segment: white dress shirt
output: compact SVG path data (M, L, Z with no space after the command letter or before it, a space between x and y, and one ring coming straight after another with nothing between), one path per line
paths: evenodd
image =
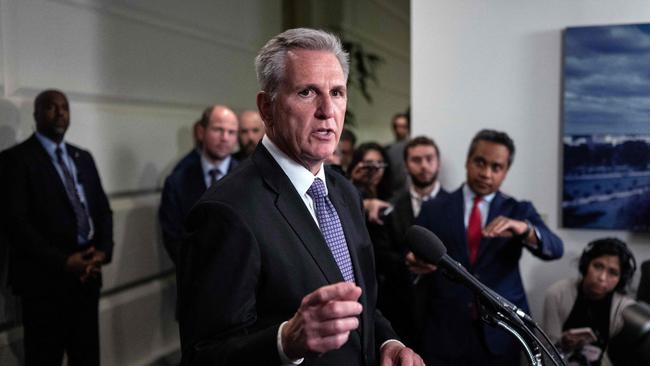
M415 190L412 184L410 185L409 192L410 193L412 209L414 217L418 217L423 203L424 202L435 197L440 190L440 183L437 181L435 181L434 186L432 190L428 195L422 196L417 192Z
M470 214L473 207L473 202L476 195L469 187L465 182L462 189L464 200L464 225L467 230L467 228ZM482 197L482 198L478 205L481 216L481 228L485 227L486 223L489 213L489 208L491 201L495 198L496 192L490 194Z
M211 184L211 177L209 172L214 169L217 169L218 173L217 180L219 180L227 174L229 170L232 158L230 154L220 162L216 164L210 162L201 152L201 164L203 173L203 177L206 187L209 188Z

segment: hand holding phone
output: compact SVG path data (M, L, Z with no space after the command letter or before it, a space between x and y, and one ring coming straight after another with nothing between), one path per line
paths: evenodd
M565 350L573 350L581 347L587 344L589 344L597 340L597 338L594 332L591 328L587 327L582 327L580 328L575 328L569 329L562 333L562 345Z

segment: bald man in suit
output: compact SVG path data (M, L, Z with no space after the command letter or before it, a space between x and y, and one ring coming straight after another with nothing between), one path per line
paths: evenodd
M34 118L36 122L36 132L24 142L8 150L5 163L7 193L7 228L10 246L10 284L17 295L21 297L26 365L61 365L65 351L69 365L99 365L98 301L101 282L101 266L110 262L113 247L112 214L107 197L103 189L96 166L90 153L64 141L64 136L70 124L70 115L67 97L59 90L46 90L37 96L34 103Z

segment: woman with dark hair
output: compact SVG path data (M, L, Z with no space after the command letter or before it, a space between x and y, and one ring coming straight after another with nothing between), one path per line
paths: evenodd
M620 331L623 325L622 309L634 303L633 299L625 295L627 286L632 278L636 268L635 258L623 241L615 238L603 238L589 243L582 253L578 267L582 277L578 280L566 279L558 281L546 291L543 322L545 330L553 342L559 345L568 358L569 364L582 365L611 365L605 353L610 339Z
M352 159L348 167L348 176L352 182L359 190L364 199L378 199L386 201L389 199L392 193L390 183L390 167L387 163L388 159L384 150L378 143L372 142L367 142L358 146L353 153Z

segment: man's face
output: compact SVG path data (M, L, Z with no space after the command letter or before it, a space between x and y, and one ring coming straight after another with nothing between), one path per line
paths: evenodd
M439 166L439 162L435 147L428 145L417 145L408 149L406 161L406 168L411 178L413 185L420 188L424 188L433 184L437 178Z
M483 140L479 140L473 153L466 162L467 183L474 193L481 196L487 195L497 191L507 175L509 152L506 146L492 142Z
M299 49L288 51L286 61L285 74L278 87L275 100L271 100L270 95L262 92L258 95L258 105L266 124L268 137L288 156L308 169L313 173L317 173L321 163L335 151L343 126L347 100L346 83L342 68L334 54L330 52Z
M67 98L62 93L52 92L45 95L40 103L35 107L34 116L36 123L36 127L38 132L57 142L62 140L69 126L70 120L69 106Z
M395 118L393 122L393 128L396 140L403 140L407 138L408 138L409 132L409 125L408 121L405 117L401 116L396 118Z
M214 108L210 117L207 127L201 127L199 131L200 139L202 141L204 154L210 159L214 161L222 160L232 153L237 141L238 123L236 115L229 109L219 106Z
M258 113L249 111L242 114L240 118L239 141L240 148L248 155L252 154L255 148L264 135L264 126L261 118Z

